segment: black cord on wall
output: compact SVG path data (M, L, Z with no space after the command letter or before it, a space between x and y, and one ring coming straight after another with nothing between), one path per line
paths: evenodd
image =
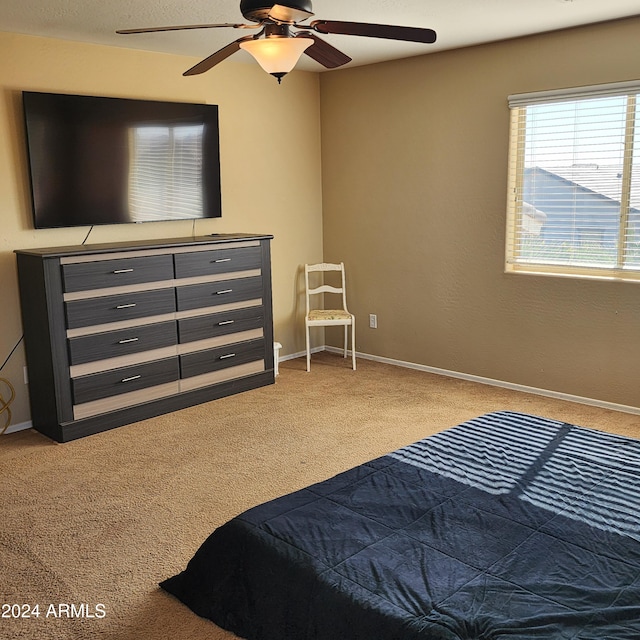
M94 227L93 225L92 225L89 230L85 238L81 244L84 245L86 242L88 238Z
M0 367L0 371L5 367L9 360L20 344L24 338L24 334L23 334L16 343Z

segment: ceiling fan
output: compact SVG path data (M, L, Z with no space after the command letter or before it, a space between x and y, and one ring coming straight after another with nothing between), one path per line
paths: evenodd
M254 24L229 23L170 26L118 30L117 34L136 34L167 31L216 28L257 29L257 33L239 38L206 58L185 72L185 76L197 75L209 70L242 48L250 53L266 71L276 77L279 83L286 74L294 68L300 57L304 53L328 69L337 68L351 61L350 57L313 33L353 35L431 44L436 41L436 32L430 29L423 28L328 20L315 20L305 24L300 24L313 16L311 0L290 0L277 4L269 4L262 0L240 0L240 10L245 19Z

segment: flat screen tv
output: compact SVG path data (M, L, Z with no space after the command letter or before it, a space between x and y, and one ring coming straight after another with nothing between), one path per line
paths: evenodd
M36 228L45 228L221 217L221 205L218 106L211 105L34 92L24 91L23 100L34 223Z

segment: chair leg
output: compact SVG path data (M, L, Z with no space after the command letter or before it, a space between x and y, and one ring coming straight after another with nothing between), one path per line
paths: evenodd
M355 317L352 317L351 332L351 336L352 358L352 369L356 371L356 351L355 328Z
M306 369L308 373L310 370L310 338L309 327L310 326L306 325Z
M344 338L343 357L347 359L348 351L348 325L344 324Z

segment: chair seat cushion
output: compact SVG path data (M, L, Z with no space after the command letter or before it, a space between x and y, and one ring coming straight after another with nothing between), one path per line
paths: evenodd
M312 310L309 312L308 319L311 321L344 320L351 320L351 314L342 310Z

